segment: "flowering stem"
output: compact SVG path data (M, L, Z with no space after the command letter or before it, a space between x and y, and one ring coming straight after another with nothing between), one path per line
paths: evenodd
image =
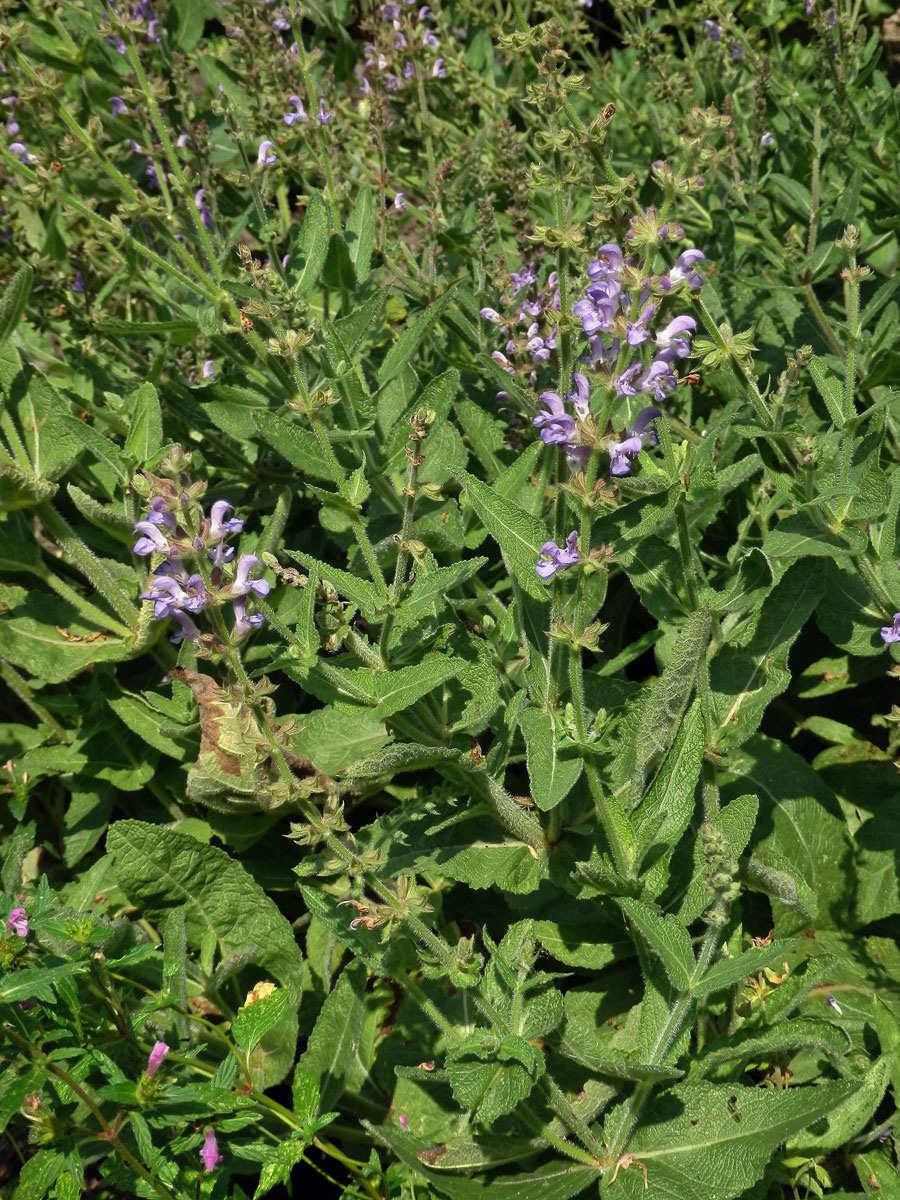
M386 667L389 661L389 643L396 616L396 607L399 603L410 557L409 546L416 503L417 476L420 463L417 451L418 442L413 442L413 450L408 452L407 484L403 488L404 504L401 528L398 538L398 548L394 574L391 590L391 605L383 624L379 641L379 649L383 662Z
M22 1037L9 1024L3 1024L0 1028L4 1036L40 1063L42 1069L69 1087L89 1110L99 1125L101 1132L87 1131L93 1136L113 1146L124 1162L142 1178L146 1184L165 1200L175 1200L172 1194L131 1153L118 1136L117 1128L106 1121L98 1104L79 1081L59 1067L38 1048Z
M310 113L314 114L318 107L318 93L310 68L309 59L304 45L301 27L301 18L296 2L292 6L292 18L295 24L296 46L308 102ZM317 133L320 155L331 211L334 232L341 233L341 216L336 194L328 144L323 125L319 122Z

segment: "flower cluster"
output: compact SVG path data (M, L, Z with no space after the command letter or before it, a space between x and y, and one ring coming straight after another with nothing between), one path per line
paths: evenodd
M547 320L548 311L559 311L560 301L557 271L551 271L543 288L539 286L536 265L533 261L510 274L510 287L501 299L502 307L512 315L506 317L492 307L481 308L480 316L500 326L507 335L503 350L495 350L491 356L509 375L522 377L533 388L537 382L537 368L548 360L557 346L555 326ZM497 399L506 399L506 393L500 392Z
M117 0L118 7L110 0L105 0L105 5L108 11L103 18L104 22L110 22L112 18L138 23L146 23L143 33L149 41L156 42L161 41L160 21L151 4L146 0L135 0L129 5L126 0ZM117 32L106 38L106 43L114 47L118 54L124 55L127 53L127 44Z
M390 0L378 6L378 17L373 42L364 45L365 60L356 68L360 92L366 97L372 92L373 79L378 79L388 92L398 93L420 74L432 78L444 78L446 74L444 59L438 55L441 43L436 33L426 24L432 9L427 5L418 6L418 0Z
M145 475L151 494L146 518L135 525L135 533L140 535L133 548L136 555L158 559L141 599L153 602L156 619L173 618L180 626L171 639L176 644L185 639L197 643L202 633L194 619L205 610L219 607L228 600L233 604L234 620L231 635L237 639L263 623L264 615L247 613L247 597L265 597L271 588L267 580L251 578L251 572L260 562L254 554L244 554L235 560L235 548L227 544L228 536L242 532L243 519L227 516L234 506L222 499L213 503L207 517L198 503L206 485L191 482L182 470L174 480Z

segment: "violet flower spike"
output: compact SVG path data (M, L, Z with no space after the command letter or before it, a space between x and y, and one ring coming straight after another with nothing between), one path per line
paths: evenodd
M285 112L283 116L284 123L289 126L292 126L298 122L304 122L309 120L301 98L297 95L291 95L288 99L290 104L294 106L295 111L291 112Z
M668 275L673 286L686 281L690 289L695 290L702 286L703 279L694 268L694 264L705 259L704 253L695 247L682 251Z
M270 590L270 584L265 579L253 580L249 578L249 571L260 562L257 556L250 554L244 554L238 561L234 579L231 589L234 596L241 596L252 592L261 597L266 596Z
M675 318L666 326L662 329L657 331L655 338L656 345L665 350L675 350L678 357L688 357L691 352L691 336L696 327L695 319L686 315L682 315Z
M195 210L199 213L203 226L211 231L214 227L214 222L210 211L205 201L207 193L205 189L201 188L195 192L194 201Z
M145 1072L146 1077L152 1077L156 1072L169 1052L170 1048L167 1044L161 1041L156 1041L150 1052Z
M24 939L28 937L30 933L30 926L25 908L20 906L13 908L10 912L6 922L6 934L14 933L19 937Z
M274 143L268 139L261 142L258 150L257 159L257 165L260 169L273 164L277 161L277 156L274 152Z
M164 535L158 525L149 520L145 520L135 524L134 531L142 533L144 536L138 539L133 548L133 552L140 556L146 556L156 552L168 555L170 548L168 540Z
M248 633L251 629L260 627L264 622L265 618L263 614L248 615L246 609L246 598L243 594L235 597L233 603L235 619L232 634L236 638Z
M560 570L576 564L580 557L577 548L578 532L574 531L568 535L565 546L561 548L553 541L549 541L543 544L539 553L539 559L534 569L541 580L549 580Z
M573 379L576 391L566 394L565 399L573 401L576 415L579 420L585 420L590 412L590 385L586 376L580 372L573 372Z
M558 445L569 441L575 436L576 430L574 418L566 411L558 394L548 391L541 394L539 398L546 410L538 413L532 420L533 427L541 429L541 437L546 445Z
M214 1131L212 1128L207 1128L204 1132L204 1139L203 1144L199 1152L203 1165L204 1169L207 1173L212 1172L217 1165L223 1161L223 1157L219 1150Z
M229 502L222 499L213 503L210 512L210 536L217 542L230 533L240 533L244 525L243 519L238 517L225 519L225 514L235 507Z
M618 476L626 475L630 472L631 464L630 459L639 453L643 447L642 440L639 435L634 435L621 443L611 442L607 448L611 459L610 470L611 475Z
M888 645L900 642L900 612L894 614L892 625L881 628L880 635L883 641Z
M83 275L80 271L75 271L75 278L71 286L72 293L83 293L85 290L85 283Z

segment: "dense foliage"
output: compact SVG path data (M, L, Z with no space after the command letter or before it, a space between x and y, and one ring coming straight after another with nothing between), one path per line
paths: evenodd
M881 0L709 3L349 0L8 0L0 6L0 178L0 761L4 762L0 934L0 1185L12 1199L260 1197L291 1184L374 1200L566 1200L582 1193L678 1200L900 1194L893 1116L900 1077L900 707L900 416L897 272L897 23Z

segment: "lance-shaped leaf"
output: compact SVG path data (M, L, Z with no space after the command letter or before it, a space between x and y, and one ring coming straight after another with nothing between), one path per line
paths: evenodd
M161 447L163 439L162 416L157 392L152 383L144 382L134 395L131 422L125 444L125 451L133 456L140 463L146 462Z
M32 267L26 264L20 267L8 282L0 299L0 348L14 331L26 307L31 289L33 274Z
M771 963L780 961L786 957L793 945L793 939L780 939L764 947L754 947L734 958L722 958L692 989L695 996L701 997L743 981Z
M542 521L526 512L513 502L465 471L453 471L454 475L462 486L472 507L499 546L508 569L525 592L536 599L547 602L547 587L541 584L535 571L542 545L549 540L549 533Z
M284 552L311 572L315 572L323 580L332 584L339 594L359 605L365 614L373 614L380 603L379 591L374 583L323 562L304 552L288 550Z
M560 750L555 717L550 713L531 707L519 713L519 723L525 740L527 764L531 787L531 794L537 806L544 811L548 811L560 803L576 783L583 769L583 761L573 749L565 753Z
M641 1170L635 1165L619 1172L616 1185L624 1200L642 1200L646 1196L669 1200L731 1200L751 1187L763 1174L776 1146L834 1109L856 1090L859 1084L841 1081L774 1092L739 1085L719 1086L698 1082L677 1086L659 1097L646 1110L627 1150L646 1167L648 1191ZM615 1109L607 1120L617 1121L618 1113Z
M710 613L708 609L702 609L690 615L683 625L676 649L671 659L653 685L642 712L634 749L634 766L632 772L632 788L635 801L642 794L647 770L654 758L665 752L673 739L690 701L702 660L706 654L709 639Z
M670 914L663 916L639 900L623 897L619 902L629 920L653 952L659 956L667 976L674 987L682 992L689 989L697 965L687 930Z
M769 702L789 685L788 655L791 646L816 606L824 586L823 573L819 565L808 560L793 565L768 597L760 610L735 632L728 645L717 654L711 665L710 682L712 690L713 735L716 748L737 747L756 730Z
M307 207L302 223L297 227L289 245L289 254L286 270L287 282L296 296L303 296L315 285L323 268L328 250L330 230L330 219L326 202L321 192L313 190L309 196Z
M378 372L378 384L381 389L397 376L415 352L432 326L445 310L453 297L455 284L442 294L423 311L408 318L402 330L387 352Z
M796 1018L790 1021L779 1022L762 1030L743 1028L733 1034L718 1038L693 1058L690 1065L690 1078L702 1078L726 1063L741 1062L781 1062L784 1057L805 1049L815 1050L823 1054L840 1069L843 1057L851 1048L851 1040L844 1030L828 1022L804 1018Z
M320 479L333 480L332 472L315 436L311 431L290 420L269 412L253 411L252 416L257 429L266 442L284 459L299 470Z
M321 1112L329 1111L340 1097L358 1052L365 1014L366 968L360 961L354 959L342 972L335 986L325 999L305 1050L298 1059L297 1070L311 1073L318 1083L320 1092L318 1106Z

